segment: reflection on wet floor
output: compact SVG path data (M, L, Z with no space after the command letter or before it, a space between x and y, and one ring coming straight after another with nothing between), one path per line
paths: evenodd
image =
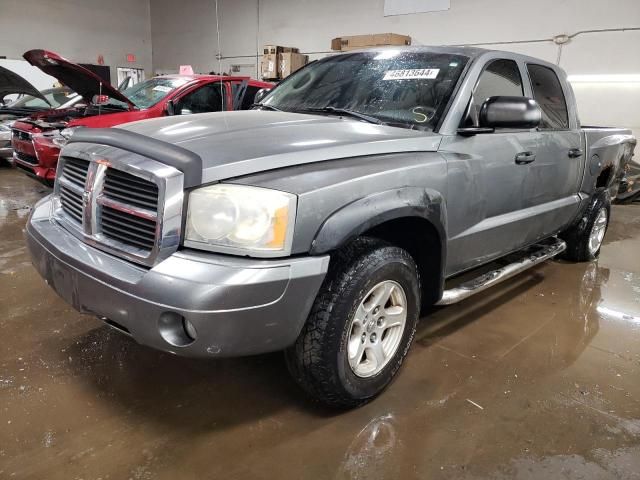
M31 267L21 237L29 207L48 190L15 171L0 168L0 357L0 478L96 479L307 478L357 479L400 478L640 478L640 205L616 206L600 260L589 264L549 262L455 306L434 309L422 322L407 363L397 381L378 400L358 410L342 413L319 409L305 400L289 379L280 354L212 361L178 358L140 346L96 320L74 312L45 285Z

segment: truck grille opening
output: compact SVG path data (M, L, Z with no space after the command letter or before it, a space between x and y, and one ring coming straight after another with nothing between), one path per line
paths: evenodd
M73 158L65 158L63 168L63 176L70 182L83 189L84 189L89 167L89 162L84 160Z
M16 158L26 163L28 163L32 165L38 165L38 161L36 157L32 155L23 152L15 151L15 154Z
M109 169L106 175L103 190L103 195L111 199L137 207L146 209L156 212L158 203L158 186L154 183L119 170Z
M153 248L156 236L156 222L119 210L104 205L102 208L101 219L100 223L103 235L128 245L146 250L150 250Z
M82 195L80 195L76 192L63 185L60 188L60 199L62 208L68 216L78 223L82 224L82 218L83 204Z

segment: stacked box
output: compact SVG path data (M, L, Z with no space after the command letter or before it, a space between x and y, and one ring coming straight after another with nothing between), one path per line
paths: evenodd
M261 64L261 77L264 79L280 79L284 78L306 64L308 57L299 53L299 48L288 47L273 45L265 45L263 49L263 54Z
M302 67L306 64L308 60L308 56L299 53L291 52L287 52L278 54L278 78L283 79L285 78Z
M411 37L392 33L385 33L381 34L374 34L350 36L346 36L335 38L331 41L331 46L332 50L343 51L372 47L390 45L411 45Z

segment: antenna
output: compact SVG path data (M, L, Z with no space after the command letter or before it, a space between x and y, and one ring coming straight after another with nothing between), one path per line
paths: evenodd
M216 27L217 41L217 48L218 52L217 56L218 62L218 72L222 77L222 73L221 61L222 57L221 52L220 31L219 22L219 17L218 0L215 0ZM219 83L222 105L222 110L225 111L226 100L225 98L223 81L221 79Z

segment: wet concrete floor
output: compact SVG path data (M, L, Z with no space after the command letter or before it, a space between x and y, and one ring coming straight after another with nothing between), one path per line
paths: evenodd
M552 261L457 306L439 309L422 321L415 344L398 379L378 400L358 410L340 414L319 408L305 400L288 377L280 354L212 361L178 358L143 347L95 319L75 313L45 285L30 264L21 235L31 205L49 191L18 172L2 168L0 180L0 478L41 479L368 479L599 478L640 479L640 204L614 207L612 224L599 261L584 265Z

